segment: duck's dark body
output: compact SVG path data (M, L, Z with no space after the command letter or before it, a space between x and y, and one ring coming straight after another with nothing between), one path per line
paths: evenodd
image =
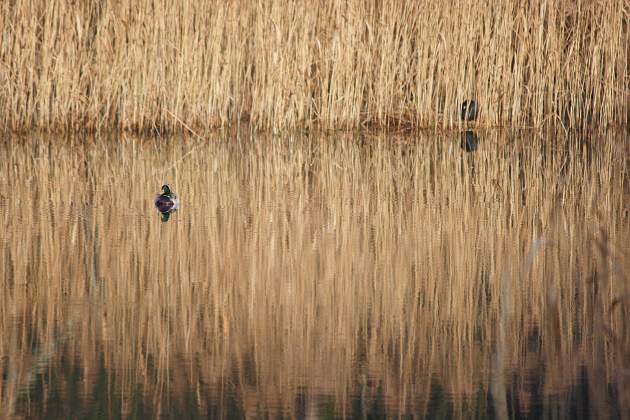
M162 187L162 193L155 197L154 203L158 211L161 213L163 221L167 221L170 213L174 212L179 206L179 200L177 196L173 193L171 191L167 184Z
M466 100L462 103L460 117L462 121L473 121L477 118L478 114L478 106L477 102L473 99L469 100Z
M161 195L155 198L155 204L159 212L163 213L168 212L174 209L175 207L175 203L171 198L171 197L163 195Z

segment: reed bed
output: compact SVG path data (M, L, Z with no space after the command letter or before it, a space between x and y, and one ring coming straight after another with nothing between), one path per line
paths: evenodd
M548 139L530 132L502 135L490 131L475 154L464 154L457 137L393 138L341 136L240 139L225 141L115 139L84 141L37 138L8 140L0 146L0 221L2 225L0 277L0 399L3 411L20 419L100 412L113 416L198 416L294 417L388 415L468 417L496 412L487 396L511 396L506 409L525 414L538 410L564 417L586 399L593 417L630 412L628 370L629 330L628 164L622 137ZM166 179L183 198L183 207L168 223L162 224L152 208L152 195ZM589 398L573 397L586 388Z
M310 128L339 129L365 127L458 127L459 106L465 98L476 98L481 105L480 126L524 127L557 124L566 127L601 127L625 125L630 117L630 4L627 0L579 1L495 1L451 0L444 2L387 0L279 1L252 2L243 0L200 2L189 0L106 0L46 2L31 0L0 4L0 127L7 131L38 129L47 131L112 130L161 133L180 130L179 119L195 129L212 129L245 122L257 129Z

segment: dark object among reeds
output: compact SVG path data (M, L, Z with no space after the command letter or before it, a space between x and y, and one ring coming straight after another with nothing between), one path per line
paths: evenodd
M477 149L477 145L479 140L478 136L475 132L471 130L466 130L468 131L463 132L461 138L461 143L460 145L463 150L467 152L473 152Z
M465 121L473 121L477 118L478 112L478 103L474 100L464 100L461 106L460 120Z

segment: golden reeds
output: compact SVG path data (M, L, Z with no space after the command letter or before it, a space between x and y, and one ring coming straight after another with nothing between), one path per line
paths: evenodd
M409 143L405 138L371 138L363 145L349 134L334 138L265 138L202 142L123 139L75 143L41 139L5 141L0 162L0 291L0 401L3 412L31 418L49 416L58 404L68 412L80 413L96 404L111 415L167 415L191 410L202 416L220 417L238 412L250 417L350 415L373 412L435 416L435 409L460 417L487 412L489 383L510 392L524 414L543 398L548 412L570 413L570 398L551 398L580 387L586 374L596 414L608 409L629 412L626 356L630 350L628 285L628 168L622 142L613 137L591 139L558 138L552 146L540 135L526 132L508 137L484 133L476 154L464 154L456 137L426 138ZM152 206L152 194L167 180L182 197L183 207L166 225L160 222ZM501 360L492 357L502 334ZM612 388L612 401L601 392Z
M208 2L152 0L28 1L1 3L0 8L0 129L17 130L40 129L58 131L115 129L161 133L180 128L171 113L197 129L211 129L246 121L259 130L293 127L349 128L366 127L457 127L460 103L467 98L476 98L481 105L480 126L539 126L556 123L567 127L601 127L626 124L630 111L630 5L627 0L581 1L445 1L350 0L285 2L278 0L255 2L241 0Z

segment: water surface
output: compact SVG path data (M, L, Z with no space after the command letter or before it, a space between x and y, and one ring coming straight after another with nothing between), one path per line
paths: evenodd
M213 137L205 141L187 139L6 137L0 145L0 361L0 408L8 418L374 418L408 416L416 418L489 417L624 417L630 410L630 303L628 139L624 134L583 135L523 131L379 136L360 134ZM153 197L166 182L181 197L181 208L163 223L153 205Z

